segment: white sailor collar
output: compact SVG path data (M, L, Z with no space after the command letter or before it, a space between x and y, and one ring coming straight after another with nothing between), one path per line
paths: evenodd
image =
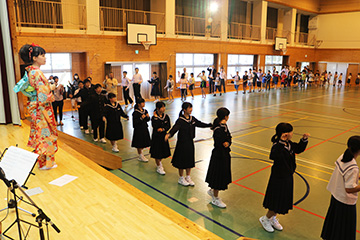
M107 104L105 105L115 109L116 108L120 105L119 104L117 101L115 105L113 105L110 103L111 104Z
M183 115L182 114L179 118L189 123L193 122L192 121L192 117L190 114L189 119L185 119L187 118Z
M155 116L155 115L152 117L159 119L163 121L166 117L167 115L165 112L161 118L159 115Z
M142 111L138 109L135 109L135 111L140 112L138 113L145 114L146 113L146 109L142 109L144 110Z

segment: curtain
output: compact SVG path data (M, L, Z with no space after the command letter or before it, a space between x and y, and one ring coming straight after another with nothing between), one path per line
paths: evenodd
M0 124L6 124L11 123L21 125L20 115L17 96L13 89L15 85L15 79L14 64L12 52L11 38L9 24L7 8L7 1L0 1Z

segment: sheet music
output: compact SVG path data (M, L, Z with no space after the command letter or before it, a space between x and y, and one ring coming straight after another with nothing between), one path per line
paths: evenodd
M26 180L32 169L38 157L38 154L33 153L23 149L17 147L11 146L5 153L0 163L0 167L4 170L7 180L15 180L20 186L24 185Z

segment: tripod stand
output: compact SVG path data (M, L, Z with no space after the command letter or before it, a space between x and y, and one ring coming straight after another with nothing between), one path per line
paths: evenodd
M10 181L2 179L6 184L9 187L8 185L10 184L10 188L13 195L14 200L13 202L16 214L16 218L14 222L3 232L3 236L4 236L10 239L15 240L15 239L7 235L7 233L16 223L18 228L19 240L23 240L22 239L26 240L27 237L31 227L35 227L39 229L40 240L45 240L45 238L43 226L43 220L45 220L46 228L48 233L48 224L50 223L51 226L59 233L60 233L60 231L54 223L52 223L50 218L44 213L42 209L37 206L34 202L16 182L17 181L13 180ZM36 225L27 221L20 219L17 203L16 199L20 199L19 198L16 193L15 189L19 189L25 196L29 201L29 202L22 200L26 203L36 208L38 212L38 216L36 217L36 221L39 225ZM25 223L29 225L29 227L25 235L22 232L21 223L20 225L21 222ZM49 232L47 235L47 239L49 239Z

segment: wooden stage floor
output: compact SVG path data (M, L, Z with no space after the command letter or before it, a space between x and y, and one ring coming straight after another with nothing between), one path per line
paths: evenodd
M50 239L72 240L92 240L97 239L102 240L135 239L220 239L220 238L165 206L132 186L91 161L67 145L59 141L59 150L55 157L59 168L47 171L40 171L36 166L34 170L35 176L31 176L27 184L29 189L40 187L44 192L31 197L35 202L51 219L61 230L60 235L50 228ZM26 147L26 141L30 130L26 123L22 126L0 125L1 138L0 145L1 151L7 147L17 145L22 149L32 150ZM51 185L49 182L65 174L77 176L76 180L62 187ZM0 209L6 206L7 187L0 181L0 192L2 197L0 201ZM2 224L3 231L10 225L15 218L15 212L10 210L9 216ZM38 229L32 228L28 239L39 239ZM35 224L35 219L24 213L20 212L21 218ZM8 234L18 240L17 228L13 227ZM19 206L30 211L35 211L35 209L22 202ZM1 219L6 215L6 211L0 213Z

